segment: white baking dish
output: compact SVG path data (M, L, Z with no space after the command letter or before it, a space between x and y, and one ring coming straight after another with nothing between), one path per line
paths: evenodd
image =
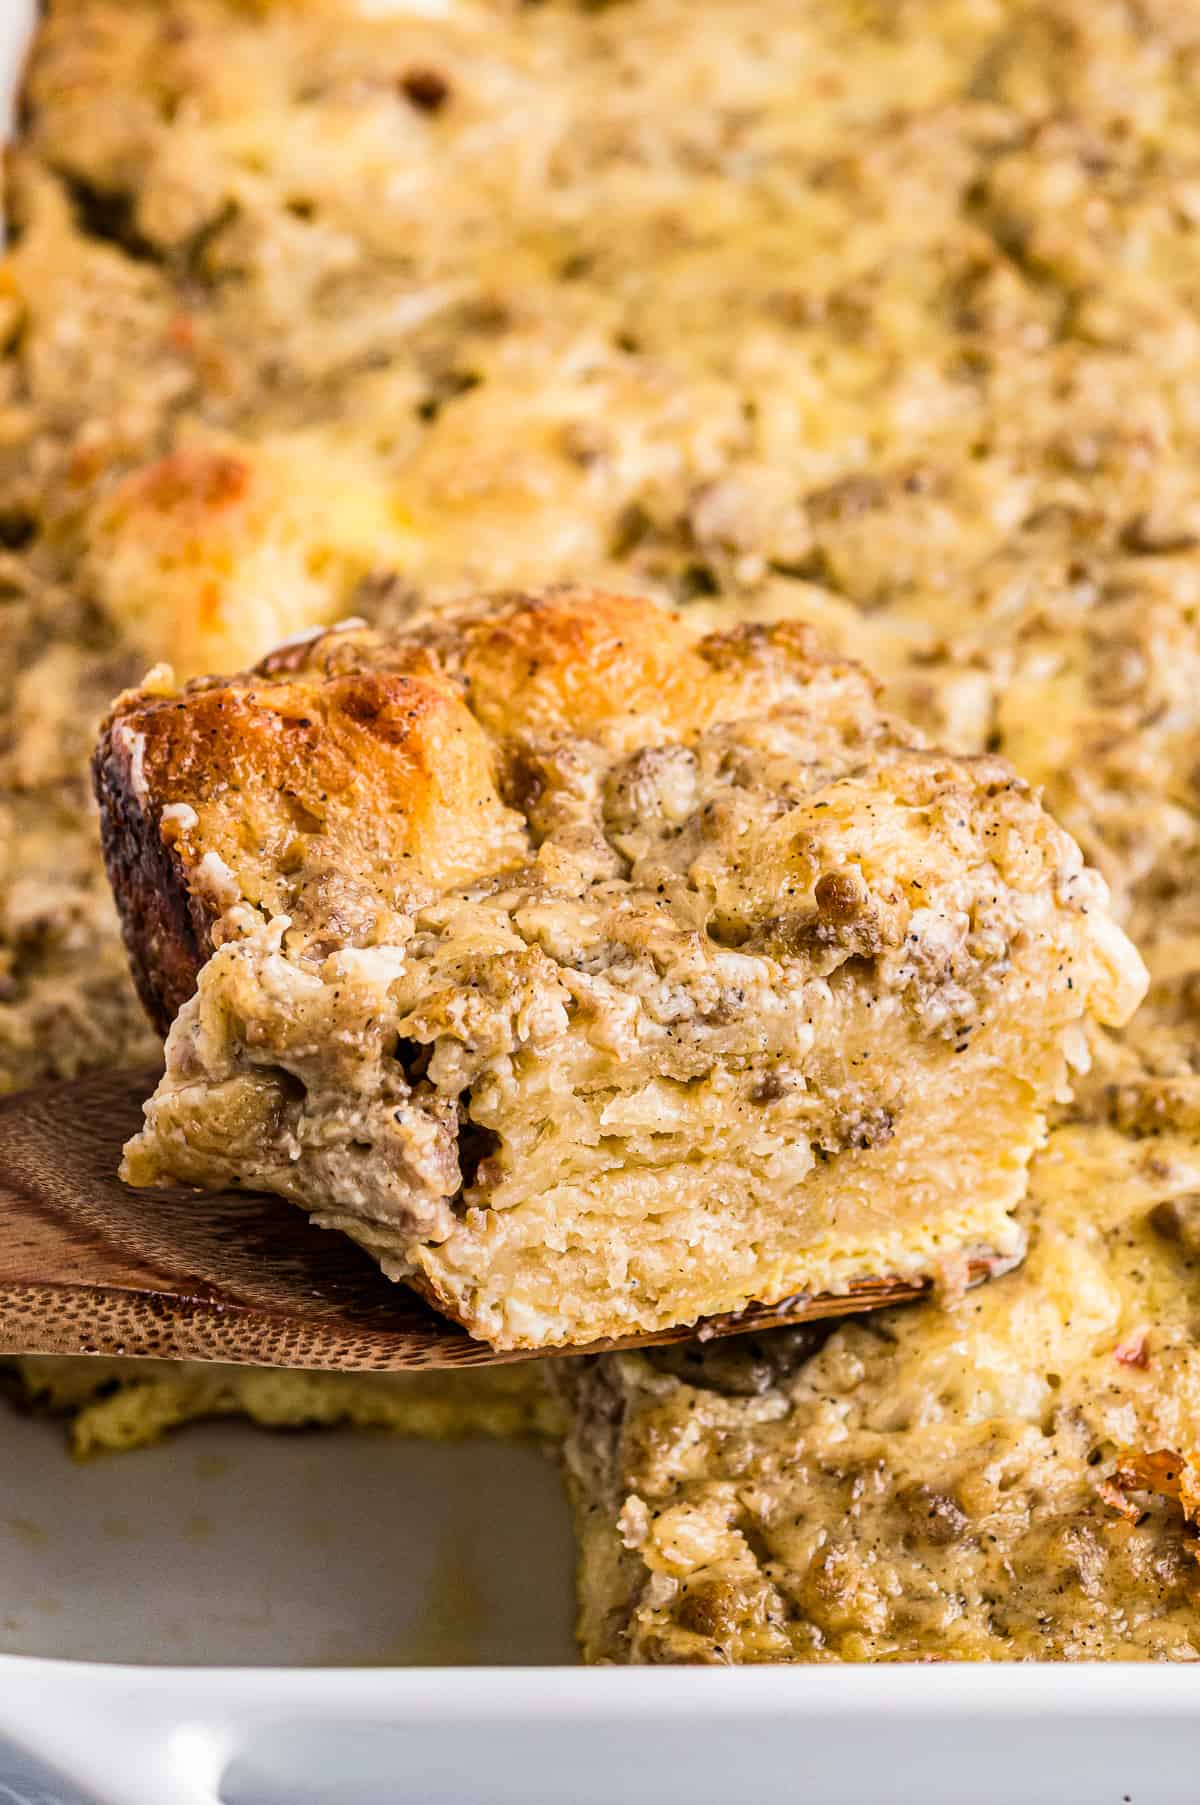
M1185 1668L910 1667L740 1670L582 1670L571 1665L571 1540L557 1475L534 1449L480 1442L451 1448L339 1435L271 1439L233 1425L196 1430L161 1449L72 1469L55 1425L0 1417L0 1805L438 1805L725 1805L733 1798L821 1801L821 1805L1022 1800L1025 1805L1192 1805L1200 1793L1200 1676ZM11 95L33 0L0 0L0 104Z

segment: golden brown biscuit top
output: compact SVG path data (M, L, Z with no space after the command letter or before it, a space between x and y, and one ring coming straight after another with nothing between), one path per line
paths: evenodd
M559 899L587 944L599 931L582 922L595 900L607 924L600 939L636 941L645 956L713 960L723 948L752 950L823 975L851 956L886 956L901 986L974 985L997 955L984 926L993 918L1000 945L1041 886L1075 910L1103 895L1072 844L1003 761L927 752L916 734L878 711L872 679L852 662L822 656L809 629L792 622L705 635L646 600L562 589L491 597L389 637L352 625L282 646L248 674L173 688L165 678L121 697L104 732L95 764L110 871L145 996L164 1025L192 989L218 917L237 903L289 918L316 938L387 935L384 917L484 882ZM928 972L903 949L924 944L935 910L947 916ZM1098 1004L1103 1020L1129 1012L1111 997Z
M843 754L854 742L899 737L876 711L871 679L850 663L822 658L808 629L790 623L701 636L680 618L642 600L560 589L539 596L505 595L390 638L353 624L282 646L248 674L195 681L179 691L161 677L119 699L104 732L96 767L110 864L119 901L127 897L135 868L155 860L136 885L141 903L127 911L127 931L139 935L184 871L193 911L199 906L209 923L235 896L275 913L293 907L306 876L320 863L368 877L393 906L415 886L437 890L526 864L545 840L571 841L572 789L596 790L606 767L640 748L684 741L735 717L789 704L803 709L813 755ZM177 983L163 976L179 955L178 930L135 958L153 1012L166 1022L190 989L204 948L193 944ZM564 772L561 753L565 742L589 743L587 774ZM582 822L572 838L578 854L590 832ZM602 846L598 870L612 866L616 854Z

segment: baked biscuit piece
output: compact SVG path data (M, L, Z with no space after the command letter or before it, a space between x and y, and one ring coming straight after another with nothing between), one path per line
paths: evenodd
M580 1634L587 1659L641 1662L731 1662L931 1659L1200 1659L1200 1586L1194 1518L1200 1501L1200 1359L1194 1331L1200 1292L1200 1142L1175 1129L1141 1140L1104 1126L1057 1128L1033 1165L1027 1205L1031 1247L1021 1268L938 1310L926 1304L842 1324L824 1336L814 1327L729 1344L553 1363L553 1380L574 1394L567 1462L581 1540Z
M398 503L367 458L324 438L294 434L251 447L226 437L194 443L129 474L106 494L88 519L82 574L106 614L148 665L165 660L182 677L243 668L271 645L301 630L331 623L346 612L345 599L375 569L400 563L409 544Z
M559 591L499 599L389 639L354 628L285 648L242 679L123 696L103 735L96 766L109 867L143 996L170 1029L167 1071L125 1160L130 1182L271 1188L356 1239L473 1332L505 1348L586 1343L887 1275L958 1278L971 1254L1011 1263L1022 1247L1013 1211L1050 1102L1083 1052L1083 1019L1123 1020L1142 994L1141 962L1107 915L1104 886L1007 765L932 752L877 709L871 681L857 666L822 658L807 631L786 624L704 637L647 602Z

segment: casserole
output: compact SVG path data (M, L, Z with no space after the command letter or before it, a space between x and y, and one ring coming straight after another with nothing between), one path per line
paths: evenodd
M230 1429L75 1476L45 1426L4 1420L2 1657L0 1667L0 1798L85 1805L306 1805L414 1800L429 1805L706 1801L771 1791L852 1805L888 1796L950 1802L963 1797L1110 1800L1165 1805L1193 1797L1196 1684L1187 1672L1147 1668L926 1667L722 1673L570 1670L566 1520L552 1472L534 1451L501 1447L428 1448L342 1440L268 1445ZM438 1645L425 1626L447 1622L446 1596L468 1598L474 1592L482 1630ZM5 71L13 76L31 9L9 2L0 16ZM481 1588L462 1567L462 1550L485 1545L490 1555ZM329 1531L352 1493L355 1519L342 1535ZM441 1576L431 1522L448 1532ZM530 1662L519 1671L499 1671L501 1659ZM270 1592L287 1604L277 1621ZM476 1660L450 1674L440 1664Z

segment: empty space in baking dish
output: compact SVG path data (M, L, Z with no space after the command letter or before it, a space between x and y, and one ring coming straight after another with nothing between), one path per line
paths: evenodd
M270 1435L238 1423L202 1425L159 1447L72 1464L65 1450L62 1425L3 1414L0 1418L0 1653L130 1662L318 1665L558 1663L575 1659L571 1635L573 1551L560 1479L551 1458L532 1445L474 1440L438 1443L336 1431Z

